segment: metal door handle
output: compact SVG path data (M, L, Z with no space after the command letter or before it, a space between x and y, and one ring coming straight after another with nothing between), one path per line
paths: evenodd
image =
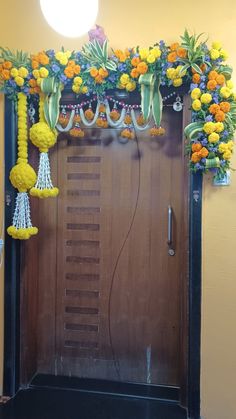
M172 208L169 204L168 209L168 235L167 244L170 246L172 243Z

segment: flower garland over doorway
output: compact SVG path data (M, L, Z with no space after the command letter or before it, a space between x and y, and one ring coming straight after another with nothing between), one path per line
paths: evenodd
M1 89L6 95L17 103L18 127L18 159L10 174L10 180L18 192L12 225L8 228L8 232L13 238L26 239L37 233L37 228L31 225L29 201L27 191L33 196L44 198L57 195L59 191L52 184L48 151L56 142L58 132L69 131L71 136L83 138L84 134L83 127L97 126L102 128L113 127L122 127L121 137L133 140L135 130L149 129L150 137L157 137L164 134L166 130L161 126L163 101L160 89L165 86L174 89L177 93L179 87L184 84L188 86L192 102L192 121L185 129L190 170L206 172L211 171L218 177L222 177L230 167L230 160L233 150L233 137L236 126L236 95L233 91L233 84L231 80L232 68L225 63L227 54L219 42L214 42L209 49L206 42L201 40L203 35L191 35L185 30L180 42L173 43L169 47L163 40L148 48L133 47L122 50L109 50L107 40L102 27L98 27L89 32L90 41L79 52L62 50L58 52L52 50L42 51L35 55L29 56L21 51L14 53L8 49L0 48L0 77ZM114 100L107 95L110 89L118 89L130 93L139 90L141 95L141 104L131 106ZM27 98L31 96L39 97L39 120L28 131ZM38 175L28 163L27 143L28 135L31 141L40 151ZM61 91L65 88L70 89L78 99L78 106L60 106Z

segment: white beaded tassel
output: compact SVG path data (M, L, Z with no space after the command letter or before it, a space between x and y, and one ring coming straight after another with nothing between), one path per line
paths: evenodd
M16 204L14 212L13 221L13 226L17 229L22 229L31 228L32 226L30 211L29 198L27 193L25 192L18 192L17 195L16 200Z
M40 155L39 165L38 172L37 180L35 186L30 190L30 194L33 196L37 196L42 198L50 196L57 196L59 191L58 188L54 187L53 186L51 178L51 174L50 163L48 155L48 152L41 152Z

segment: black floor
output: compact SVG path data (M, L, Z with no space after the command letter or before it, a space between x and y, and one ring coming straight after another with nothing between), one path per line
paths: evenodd
M30 389L19 391L15 398L11 400L5 405L0 406L0 419L187 419L185 410L180 407L175 403L152 400L116 396L100 394L89 394L72 390L52 389Z

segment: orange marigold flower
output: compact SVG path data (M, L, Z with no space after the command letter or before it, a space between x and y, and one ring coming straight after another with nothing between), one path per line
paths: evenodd
M69 132L71 136L76 137L83 138L85 134L83 130L79 127L74 126L76 127L72 128Z
M201 143L196 143L192 144L192 148L191 146L192 152L197 152L201 150L202 148L202 147Z
M137 118L137 124L140 126L144 125L145 121L143 116L141 113Z
M113 121L117 121L119 119L120 115L120 113L115 109L113 109L110 113L110 117Z
M191 157L191 161L194 163L196 163L200 161L202 157L201 154L201 152L194 152Z
M100 68L99 71L99 75L104 78L106 78L109 74L107 70L108 69Z
M73 69L74 69L74 74L76 75L80 74L81 69L80 65L75 65Z
M70 116L68 112L67 114L63 115L65 114L60 114L58 120L59 123L64 129L68 124Z
M177 58L177 56L176 52L172 52L168 54L167 58L168 62L175 62Z
M80 123L81 122L81 118L79 114L75 114L74 119L73 117L73 122L76 123Z
M194 73L196 74L193 74L192 79L193 83L199 84L201 80L201 78L199 74L198 73Z
M29 82L30 87L34 88L35 87L37 86L37 83L35 79L30 79Z
M200 65L200 67L203 73L204 72L205 72L207 68L206 63L205 65L204 63Z
M214 90L216 88L217 84L216 80L214 79L210 80L209 80L207 84L207 89L210 90Z
M115 52L114 52L116 57L118 58L120 62L124 62L125 61L127 57L125 53L123 51L119 50L115 50Z
M31 63L32 69L37 69L39 66L39 62L37 60L33 59Z
M124 138L131 139L135 138L134 137L134 133L133 130L129 129L130 128L125 128L121 133L120 135Z
M103 81L103 77L98 74L95 78L95 81L97 84L101 84Z
M73 60L69 60L68 62L68 66L73 67L75 66L75 61Z
M12 63L9 61L5 61L5 63L4 61L2 65L4 69L8 69L8 70L12 68Z
M177 52L178 57L183 58L185 58L187 55L187 50L181 47L179 47L176 52Z
M230 111L231 106L229 102L221 102L219 105L221 110L226 113Z
M94 113L91 108L89 108L85 111L84 115L85 114L86 119L90 121L93 120L94 116Z
M201 156L202 158L206 158L208 156L209 152L206 147L202 147L200 151Z
M142 62L139 63L137 67L138 72L141 74L145 74L147 72L148 68L147 64L146 63L142 61Z
M99 112L101 113L105 113L106 112L106 108L105 105L101 104L99 107Z
M40 52L38 55L38 60L40 64L45 65L49 64L49 58L46 54L45 52Z
M131 61L131 63L133 67L137 67L137 66L140 62L140 58L138 57L133 57Z
M90 69L90 75L95 78L98 74L98 72L97 68L93 67Z
M159 127L159 128L155 126L153 127L149 130L149 134L153 137L160 136L165 134L165 129L161 127Z
M132 69L130 74L132 78L138 78L140 73L139 72L137 68L134 68Z
M9 80L11 76L10 75L10 71L7 69L3 69L1 73L1 75L4 81L5 80Z
M74 76L74 71L72 67L67 66L64 70L64 74L69 78L73 78Z
M214 70L213 70L209 72L208 77L209 80L216 80L216 78L218 75L218 73Z
M217 74L216 80L217 84L222 85L224 85L225 81L225 76L223 74L219 74L218 76Z
M125 124L130 125L132 121L132 119L130 115L126 115L124 119Z
M212 104L211 106L210 104L209 111L211 114L215 114L220 110L220 106L217 104Z
M99 118L101 117L97 118L96 123L97 126L101 128L107 128L108 126L107 120L103 118Z
M219 110L215 115L215 120L218 122L223 122L225 119L225 113L221 110Z
M173 42L170 46L170 50L172 51L176 51L180 46L178 42L174 43Z

